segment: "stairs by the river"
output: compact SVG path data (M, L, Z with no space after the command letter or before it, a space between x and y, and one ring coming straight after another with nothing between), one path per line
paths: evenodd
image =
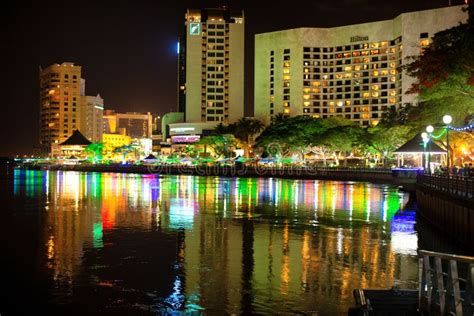
M349 310L349 316L360 315L453 315L459 316L474 315L474 257L463 256L419 250L419 290L402 290L396 289L382 290L360 289L354 290L355 307Z

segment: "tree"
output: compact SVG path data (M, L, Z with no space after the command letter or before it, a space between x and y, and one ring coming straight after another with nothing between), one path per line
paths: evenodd
M211 135L204 137L196 144L198 145L203 145L212 149L217 158L221 157L226 158L231 157L232 152L233 148L235 148L237 141L234 136L230 134L224 135Z
M339 124L348 124L346 125L339 125L328 129L317 138L315 142L324 147L332 151L336 164L339 165L339 161L342 155L344 161L344 166L347 166L347 158L348 154L356 149L361 149L365 145L366 135L366 130L356 124L343 121L340 121Z
M389 127L385 127L381 123L380 126L373 127L368 130L368 141L369 145L368 147L368 151L375 154L376 160L381 159L382 164L386 165L386 160L393 152L395 150L402 145L409 139L413 136L410 131L410 127L406 125L397 125Z
M436 33L431 44L424 52L405 67L409 75L416 77L417 81L410 89L410 93L418 93L419 106L410 111L408 122L416 128L424 127L428 124L435 124L441 121L442 114L450 114L453 118L453 124L463 125L474 117L474 22L471 17L468 22L444 31Z
M104 148L103 143L92 143L85 148L85 152L89 158L90 160L94 162L98 160L102 160Z
M325 133L332 128L348 126L355 126L354 123L346 119L338 117L333 117L326 119L315 118L308 116L295 116L273 121L260 135L256 141L256 146L268 154L273 156L277 155L286 156L297 153L304 160L304 154L310 151L313 152L317 151L326 153L329 143L325 141L330 135ZM325 160L325 156L322 158Z
M260 133L266 126L260 121L256 119L248 118L244 117L234 123L230 124L226 126L221 123L216 126L214 130L214 135L220 135L231 134L235 136L240 141L242 146L243 146L247 156L249 155L250 149L252 146L251 138L256 134Z

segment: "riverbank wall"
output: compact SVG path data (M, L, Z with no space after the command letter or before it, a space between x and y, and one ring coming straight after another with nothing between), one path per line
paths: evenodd
M55 165L47 167L33 166L28 167L29 169L58 170L68 171L95 172L130 173L144 174L175 175L211 176L234 177L257 177L299 179L332 180L343 181L354 181L393 184L399 184L399 180L392 176L391 170L387 169L357 169L349 168L345 169L339 168L335 169L327 168L275 168L247 166L177 166L155 165Z
M460 179L440 178L424 176L419 178L416 187L416 197L419 214L437 228L443 234L458 242L464 247L468 247L474 251L474 179Z

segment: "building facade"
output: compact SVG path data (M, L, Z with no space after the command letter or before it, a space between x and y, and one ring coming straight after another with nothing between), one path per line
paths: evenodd
M80 123L80 127L79 129L84 136L90 141L94 143L102 142L103 124L103 119L104 101L99 94L96 96L81 96Z
M255 116L266 123L276 114L282 113L286 116L309 115L319 118L326 118L332 116L341 116L367 126L377 124L388 109L397 109L405 104L415 102L416 95L406 93L415 80L399 69L407 62L409 57L419 55L428 44L435 33L455 26L467 20L469 14L462 10L465 6L452 6L444 8L406 13L390 20L330 28L300 28L260 34L255 36Z
M170 112L165 114L162 118L161 123L162 140L166 141L169 136L170 136L169 125L175 123L183 123L184 121L184 113L180 112Z
M39 139L41 150L43 154L50 154L52 145L61 143L74 133L74 131L80 127L81 78L81 66L77 66L69 62L51 65L46 68L40 68L39 80L40 82L39 100L40 106L40 119L39 126L40 128Z
M113 110L105 110L103 116L104 129L103 132L109 134L121 134L129 136L132 138L140 139L141 138L147 138L151 139L153 130L153 118L151 112L143 113L130 112L122 113L118 113Z
M244 15L242 11L234 12L224 8L216 9L188 9L185 18L185 26L179 40L178 51L179 55L178 70L178 112L183 112L185 122L233 122L244 116Z

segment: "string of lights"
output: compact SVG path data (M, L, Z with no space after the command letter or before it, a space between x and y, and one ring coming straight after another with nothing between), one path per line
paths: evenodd
M464 131L474 129L474 123L472 123L463 127L457 127L449 126L447 127L451 130L458 131Z
M436 140L440 139L442 137L446 134L447 130L448 129L442 129L440 133L437 135L436 136L433 132L431 135L431 139L432 138Z

